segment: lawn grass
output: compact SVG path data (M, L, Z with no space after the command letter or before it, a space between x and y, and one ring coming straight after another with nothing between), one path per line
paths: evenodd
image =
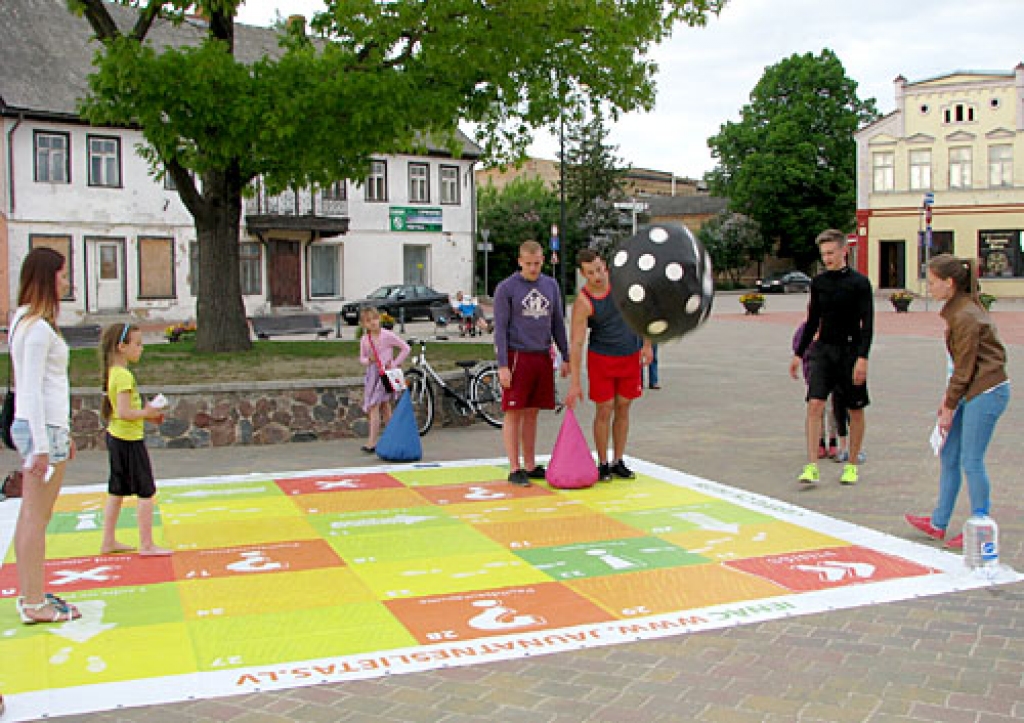
M358 341L254 341L252 351L237 353L197 353L193 340L173 343L146 345L142 358L133 370L140 385L159 386L225 382L309 379L333 379L364 376L364 369L358 359ZM467 359L488 360L495 358L493 344L432 341L427 346L427 355L432 365L439 370L458 369L454 361ZM70 378L73 387L100 387L98 351L94 349L72 349L70 357ZM3 352L0 356L0 383L6 384L8 371L7 354ZM418 352L418 346L413 348L413 353Z

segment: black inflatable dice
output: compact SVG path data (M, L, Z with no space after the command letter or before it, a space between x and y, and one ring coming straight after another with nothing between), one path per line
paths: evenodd
M680 224L660 224L643 228L640 232L621 243L611 259L611 284L614 301L629 326L638 334L657 344L683 336L700 326L710 314L714 295L713 274L711 260L703 246L687 228Z

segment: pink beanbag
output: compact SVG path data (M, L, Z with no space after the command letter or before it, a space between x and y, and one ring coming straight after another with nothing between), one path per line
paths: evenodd
M593 486L598 478L598 469L590 452L588 444L572 409L566 407L563 421L556 440L546 472L546 478L550 486L561 489L579 489Z

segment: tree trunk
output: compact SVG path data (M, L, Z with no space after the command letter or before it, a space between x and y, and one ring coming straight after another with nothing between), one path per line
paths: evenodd
M248 351L252 347L240 285L240 256L239 241L242 198L238 173L232 168L226 172L220 171L205 173L202 178L203 199L202 208L194 213L199 255L196 349L200 351L215 352Z

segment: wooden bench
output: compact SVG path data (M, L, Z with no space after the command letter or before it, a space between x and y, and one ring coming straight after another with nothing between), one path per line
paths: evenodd
M101 334L101 326L97 324L83 324L85 325L63 326L60 327L60 332L68 346L72 348L94 348L99 346Z
M310 334L314 334L319 338L327 338L333 331L330 327L324 326L318 314L291 314L278 316L261 316L249 318L253 333L259 339L269 339L273 336L280 336Z

